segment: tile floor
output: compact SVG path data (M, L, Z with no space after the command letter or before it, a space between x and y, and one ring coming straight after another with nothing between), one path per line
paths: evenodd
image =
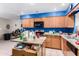
M54 49L46 48L46 56L64 56L64 55L61 50Z
M9 41L1 40L0 41L0 56L8 56L12 55L12 48L18 43L16 42L12 42L8 40ZM63 54L61 50L52 49L46 48L46 56L63 56Z

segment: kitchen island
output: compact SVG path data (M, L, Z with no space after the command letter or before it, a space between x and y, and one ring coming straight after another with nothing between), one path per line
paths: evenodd
M19 39L21 38L14 39L11 41L16 42L22 43L29 44L36 46L38 48L36 50L28 49L26 49L26 47L22 49L13 48L12 51L12 55L15 56L41 56L39 55L44 56L45 54L45 48L44 44L43 44L46 38L47 37L39 37L41 38L36 38L31 40L31 39L28 38L26 41L22 40Z

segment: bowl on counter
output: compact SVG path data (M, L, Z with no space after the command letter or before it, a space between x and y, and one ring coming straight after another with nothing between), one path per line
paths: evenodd
M79 45L79 41L76 41L75 44Z

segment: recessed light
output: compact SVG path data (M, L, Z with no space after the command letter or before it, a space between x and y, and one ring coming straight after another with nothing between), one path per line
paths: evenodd
M54 8L55 11L58 9Z
M60 5L64 6L67 4L63 3Z
M28 3L31 5L35 5L35 3Z

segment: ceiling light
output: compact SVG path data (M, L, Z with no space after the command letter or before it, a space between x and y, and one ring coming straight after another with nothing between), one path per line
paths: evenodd
M54 8L55 11L58 9Z
M28 3L31 5L35 5L35 3Z
M60 5L64 6L67 4L63 3Z

